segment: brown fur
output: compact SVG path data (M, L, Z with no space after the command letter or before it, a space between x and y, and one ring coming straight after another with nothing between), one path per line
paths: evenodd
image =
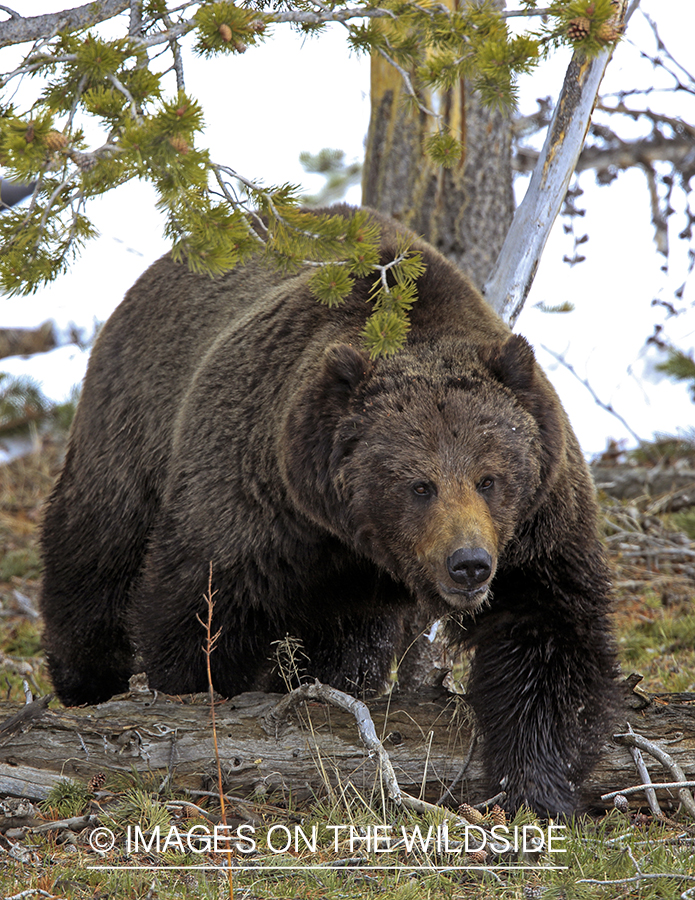
M47 507L43 537L45 575L41 602L49 663L56 689L65 703L95 702L125 688L131 671L146 668L152 687L173 693L204 690L207 684L200 623L211 563L216 600L214 628L222 630L212 662L213 684L225 695L276 685L270 661L274 643L289 633L303 640L308 673L349 691L381 687L413 621L449 614L451 639L476 647L469 692L485 736L491 791L504 784L510 808L526 801L541 811L571 811L609 723L614 663L606 619L607 585L590 476L559 401L522 337L513 336L458 271L424 242L416 242L426 261L407 345L397 356L372 362L359 347L372 284L361 278L340 310L326 310L309 295L306 273L285 277L257 260L213 282L163 258L144 274L103 329L94 348L62 475ZM396 254L399 227L381 217L383 262Z

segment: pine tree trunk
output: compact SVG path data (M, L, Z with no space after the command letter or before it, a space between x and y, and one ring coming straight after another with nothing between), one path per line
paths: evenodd
M363 181L363 203L392 216L422 235L470 276L479 289L485 283L505 239L514 211L511 159L511 116L483 107L475 93L463 82L434 98L423 97L423 106L430 108L435 102L455 136L464 144L464 154L459 164L449 170L431 164L424 154L424 143L435 123L409 100L401 75L381 56L373 54L371 65L371 92L372 112L368 136ZM447 5L454 6L458 0L446 0Z

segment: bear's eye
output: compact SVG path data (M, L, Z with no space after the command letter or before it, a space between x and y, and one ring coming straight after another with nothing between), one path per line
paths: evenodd
M486 476L479 482L478 487L478 491L487 491L491 489L494 485L494 478L490 476Z
M420 497L430 497L434 495L435 489L431 483L424 481L417 481L412 486L413 493Z

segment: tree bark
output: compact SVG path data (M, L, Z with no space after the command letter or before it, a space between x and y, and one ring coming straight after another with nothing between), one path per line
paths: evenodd
M214 790L217 781L208 695L178 698L143 691L126 695L95 707L48 709L38 703L28 712L15 704L0 703L0 716L11 718L0 724L0 795L44 799L53 783L64 777L85 781L97 773L161 771L163 779L168 773L177 787L192 790ZM238 794L282 792L299 796L327 791L349 782L366 794L380 790L377 766L359 739L355 721L348 712L310 701L277 719L281 695L246 693L216 706L217 736L226 791ZM473 716L463 697L433 689L369 701L368 706L378 735L392 762L401 790L435 803L458 776L464 759L469 759L463 776L455 785L449 803L478 803L488 798L483 774L481 749L473 730ZM645 696L626 687L624 703L615 724L615 733L625 732L627 724L650 741L661 742L689 780L695 779L695 694ZM587 802L593 807L611 806L600 795L641 783L628 748L610 739L587 786ZM670 782L674 780L654 758L645 757L652 781ZM676 791L659 792L660 799L675 805ZM644 803L641 793L629 797L635 806Z
M511 160L512 132L511 116L483 107L475 93L462 81L454 88L438 95L436 104L452 133L464 144L464 156L453 169L442 169L429 161L424 151L425 140L434 126L432 119L408 101L402 76L382 57L373 53L371 63L371 98L372 110L367 142L363 181L363 203L397 219L424 237L461 268L480 288L484 284L502 246L514 212ZM422 104L431 109L432 98L422 96ZM454 9L457 0L446 0L446 5Z

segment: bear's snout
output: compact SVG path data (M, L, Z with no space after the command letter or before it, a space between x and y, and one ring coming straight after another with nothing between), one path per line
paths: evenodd
M450 555L447 560L447 569L452 580L467 590L472 591L479 587L489 580L492 572L492 559L490 555L484 548L459 548Z

